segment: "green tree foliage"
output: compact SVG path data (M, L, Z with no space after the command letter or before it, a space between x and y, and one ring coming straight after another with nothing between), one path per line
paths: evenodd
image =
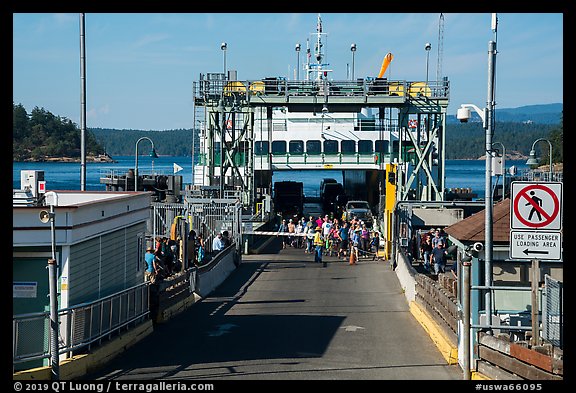
M150 138L153 142L157 155L182 156L191 156L192 142L192 129L182 129L159 131L148 131L138 130L93 128L91 130L94 134L99 142L106 148L106 151L110 156L121 155L127 156L136 154L136 143L138 139L144 136ZM150 142L146 140L142 140L138 145L138 153L142 154L150 149ZM199 143L198 130L195 130L196 134L195 141L195 149L197 153L199 149Z
M496 122L494 134L492 137L492 142L499 142L503 144L507 155L514 153L528 156L534 141L540 138L552 139L554 130L559 130L559 149L554 149L555 163L556 161L556 150L561 151L562 141L562 124L558 125L531 123L503 122ZM446 132L446 159L476 159L485 155L485 142L486 138L485 131L480 122L467 123L448 124ZM548 163L548 151L546 148L546 152L542 152L541 157L547 157L543 161ZM495 149L501 150L500 144L495 143L493 147Z
M105 147L108 154L113 155L134 155L136 141L143 136L149 137L153 141L157 154L161 155L182 156L190 156L192 147L192 129L185 129L158 131L126 130L95 128L91 129L99 142ZM515 153L528 156L533 141L539 138L552 138L552 130L559 130L560 139L559 146L561 146L562 134L562 126L546 124L507 122L497 122L492 140L504 144L507 154ZM485 154L485 131L479 122L457 123L447 124L446 139L446 159L477 159ZM139 144L139 154L143 154L149 147L149 142L142 140ZM195 129L195 150L198 154L199 146L199 131ZM557 151L561 155L561 149L554 148L555 163ZM501 149L500 144L495 144L494 149Z
M563 116L560 123L557 127L552 130L549 136L549 140L551 141L553 150L552 158L554 163L563 162ZM548 160L544 162L550 162Z
M81 156L81 131L72 121L66 118L54 115L45 109L36 107L28 114L22 104L13 104L13 161L39 160L66 157L77 158ZM85 134L86 154L91 155L104 154L104 148L100 146L93 134L87 130Z

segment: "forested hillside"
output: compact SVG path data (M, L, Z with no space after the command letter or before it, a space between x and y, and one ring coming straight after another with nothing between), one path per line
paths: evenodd
M36 107L28 114L22 104L13 104L13 161L42 160L54 157L61 157L77 158L81 157L81 131L71 120L55 115L44 109ZM87 130L85 134L86 155L93 155L104 154L104 149L96 140L93 134Z
M135 151L135 143L141 136L146 136L153 140L156 151L159 155L190 156L192 147L192 130L188 129L160 131L118 130L94 128L92 130L97 138L106 148L107 153L111 155L133 155ZM446 139L446 159L476 159L484 155L485 147L485 133L481 123L460 123L456 124L447 124ZM507 155L514 153L527 156L534 141L539 138L548 138L553 130L558 129L560 125L512 123L497 123L492 141L502 143L505 147ZM150 143L143 140L139 145L139 150L145 149ZM195 149L198 153L198 137L197 133ZM500 143L493 146L501 150ZM557 150L561 153L561 145Z
M492 140L494 144L494 149L502 150L500 143L505 146L506 155L516 153L521 155L528 156L534 141L540 138L545 138L550 139L551 132L561 128L560 125L541 124L509 123L503 123L497 122ZM475 159L485 155L485 131L481 123L475 123L448 124L446 135L446 159ZM555 149L561 155L562 145ZM548 153L548 148L540 150L546 153L546 158ZM538 145L539 150L545 145Z
M38 160L54 157L80 157L80 142L81 134L79 128L69 119L54 115L44 109L36 107L28 114L23 106L13 104L13 161ZM119 155L135 155L136 143L141 137L146 136L152 140L157 154L173 156L192 156L192 129L182 129L159 131L127 130L88 128L85 137L87 155L96 155L106 153L112 156ZM534 141L541 138L549 139L553 145L553 162L563 162L563 123L561 118L558 124L548 124L525 122L505 122L497 121L492 139L495 149L501 150L501 143L505 147L507 155L528 156ZM481 122L457 123L446 122L446 159L477 159L485 154L485 132ZM548 149L543 142L537 146L538 155L544 163L548 160ZM151 147L149 141L143 139L139 144L140 154ZM195 130L195 152L199 150L199 130Z
M192 129L183 129L159 131L128 130L124 129L120 130L116 129L90 128L99 141L106 147L106 152L112 156L119 155L134 155L136 150L136 143L138 139L144 136L150 138L153 142L157 155L184 156L191 156L192 142ZM139 152L147 151L151 145L149 141L143 140L138 145ZM198 134L195 141L198 145ZM195 146L195 150L198 151L198 146Z

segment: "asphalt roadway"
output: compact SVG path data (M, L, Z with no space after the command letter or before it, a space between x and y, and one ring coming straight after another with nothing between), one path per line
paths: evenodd
M314 257L300 249L288 248L273 253L243 256L241 265L210 295L168 321L157 325L155 331L87 378L91 380L157 380L168 381L191 380L419 380L462 380L462 371L458 365L448 365L424 329L412 316L401 287L388 261L360 260L356 266L333 257L325 257L327 268L313 261Z

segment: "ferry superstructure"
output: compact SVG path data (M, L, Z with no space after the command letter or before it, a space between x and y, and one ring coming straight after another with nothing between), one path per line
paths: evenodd
M444 200L444 139L445 117L449 99L449 83L446 77L439 81L420 81L388 80L382 71L392 58L389 53L385 56L380 75L353 80L335 81L330 76L332 71L326 61L322 19L318 16L313 51L308 40L304 80L289 80L285 77L273 77L250 81L237 81L236 72L201 74L199 81L194 83L195 124L200 124L199 163L194 169L194 185L219 188L222 196L227 188L241 189L243 203L249 208L271 193L273 171L327 169L342 170L346 194L368 200L376 206L386 192L386 182L394 179L398 199Z

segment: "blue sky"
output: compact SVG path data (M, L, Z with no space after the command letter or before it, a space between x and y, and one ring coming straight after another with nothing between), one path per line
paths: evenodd
M283 76L293 80L298 59L294 44L301 43L300 66L305 60L306 41L315 32L318 13L87 13L85 17L87 127L155 130L193 128L192 86L202 73L223 72L222 41L227 43L226 59L227 69L236 70L239 80L258 80L266 77ZM352 55L350 47L353 42L357 47L354 57L354 76L358 78L378 75L384 57L389 51L395 56L385 76L393 80L422 81L426 80L426 42L431 43L428 65L429 80L436 80L438 59L439 13L321 13L327 61L333 70L332 80L346 80L351 73ZM37 106L80 124L81 99L80 46L80 14L14 13L13 18L13 101L30 111ZM520 106L563 102L563 13L498 13L496 72L496 108L514 108ZM485 108L487 96L488 42L494 39L490 13L444 13L442 75L448 77L451 87L449 114L455 114L460 104L469 103Z

